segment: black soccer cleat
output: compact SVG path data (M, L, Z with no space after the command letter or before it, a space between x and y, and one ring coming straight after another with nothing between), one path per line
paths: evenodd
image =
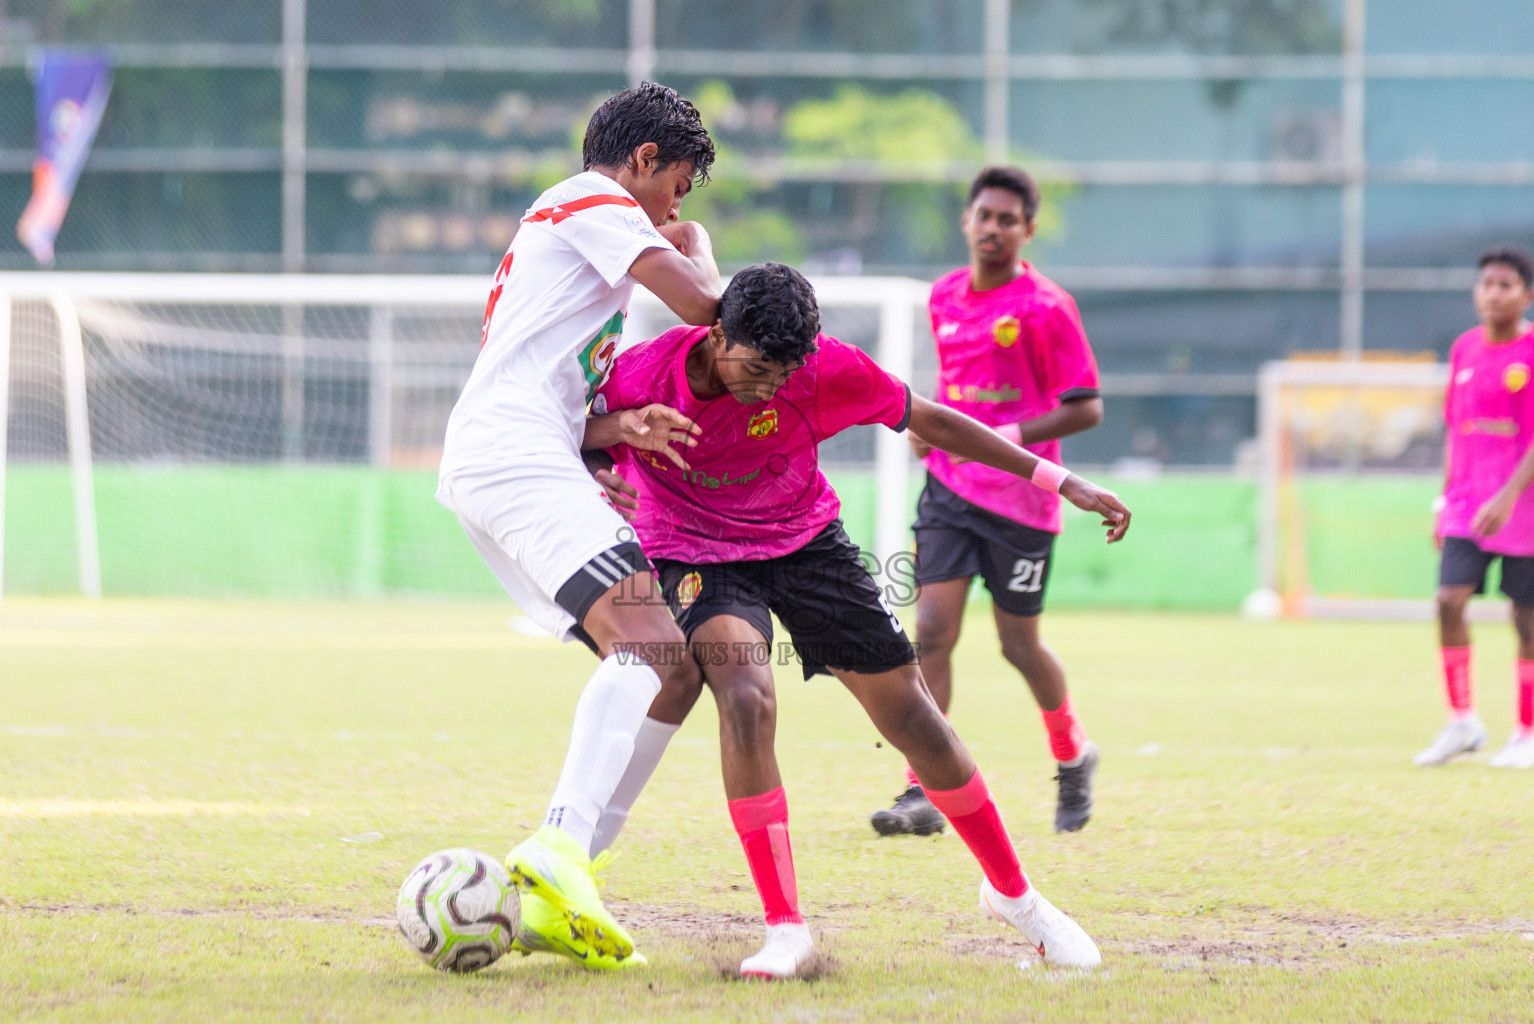
M929 801L920 785L913 784L896 799L892 808L875 812L870 818L875 831L884 836L907 834L922 836L944 832L946 822L940 811Z
M1058 766L1059 773L1055 778L1059 785L1054 827L1057 833L1079 831L1086 825L1093 811L1093 785L1099 761L1099 750L1095 743L1089 740L1085 744L1080 764L1070 767L1062 764Z

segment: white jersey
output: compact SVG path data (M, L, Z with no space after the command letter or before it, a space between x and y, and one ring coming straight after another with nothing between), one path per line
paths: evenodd
M483 474L517 466L531 470L551 456L563 462L573 455L578 460L587 402L611 369L634 283L628 272L636 258L648 248L672 248L633 197L611 177L590 170L567 179L543 193L528 212L498 270L485 312L480 355L447 424L440 478L460 473Z

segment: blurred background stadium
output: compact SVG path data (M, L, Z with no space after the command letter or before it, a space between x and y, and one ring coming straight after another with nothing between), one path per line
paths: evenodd
M1468 295L1476 256L1493 243L1529 244L1534 233L1534 5L1462 0L1451 16L1430 0L788 0L747 4L645 0L0 0L0 208L19 215L31 189L33 121L28 55L43 44L103 48L116 64L112 99L58 242L58 271L321 274L297 300L80 294L98 554L83 553L67 465L69 413L52 287L12 285L4 576L7 593L78 591L83 558L96 557L105 593L388 594L494 595L494 584L430 493L435 444L477 345L480 299L461 274L487 279L531 199L575 168L585 117L610 92L650 77L695 99L722 149L712 182L683 207L712 231L725 270L773 257L815 274L931 278L966 260L957 224L967 182L985 161L1019 161L1046 181L1046 209L1030 258L1077 297L1105 379L1106 423L1066 443L1067 462L1105 468L1141 514L1129 544L1105 553L1088 529L1069 530L1053 603L1233 609L1257 582L1258 367L1297 353L1444 353L1474 318ZM1377 459L1352 458L1308 513L1306 576L1358 597L1426 596L1433 559L1425 538L1436 442L1428 435ZM865 431L828 446L855 535L873 536L875 438ZM343 294L342 274L436 274L457 304ZM829 329L877 348L879 310L854 304L828 314ZM912 379L930 390L935 362L918 307ZM12 239L0 243L0 270L35 273L31 256Z

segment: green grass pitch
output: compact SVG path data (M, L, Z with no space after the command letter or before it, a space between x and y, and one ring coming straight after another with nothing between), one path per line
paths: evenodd
M877 839L865 819L899 789L899 763L836 682L779 669L780 741L804 909L829 963L819 980L774 985L728 980L724 970L757 947L759 908L722 799L712 701L705 696L635 810L605 892L653 962L647 970L594 976L556 959L510 957L476 976L441 976L421 965L392 930L394 893L410 865L432 850L463 844L500 855L536 825L555 778L589 654L511 632L506 605L149 603L9 600L0 607L0 1018L30 1020L643 1020L1526 1021L1534 1014L1534 900L1529 861L1534 773L1496 772L1480 758L1429 772L1409 763L1440 723L1433 636L1428 624L1250 624L1215 616L1051 613L1045 630L1069 666L1078 706L1104 753L1096 818L1081 835L1053 835L1051 766L1033 703L997 654L988 621L972 617L958 661L955 724L985 770L1035 883L1099 939L1106 965L1093 975L1019 966L1023 942L975 912L978 870L957 838ZM1511 722L1512 647L1507 626L1480 626L1477 662L1482 708L1498 744Z

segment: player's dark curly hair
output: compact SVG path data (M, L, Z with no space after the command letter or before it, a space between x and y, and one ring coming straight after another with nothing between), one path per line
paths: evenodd
M1522 250L1511 246L1502 246L1486 251L1480 258L1477 265L1478 270L1483 269L1490 264L1499 264L1508 266L1516 271L1526 290L1534 285L1534 263L1529 254Z
M784 365L798 364L818 349L816 339L820 330L820 316L813 288L799 272L784 264L768 262L751 266L737 273L726 288L720 302L720 319L727 345L745 344L759 351L764 359Z
M990 188L1004 189L1017 195L1023 202L1025 223L1033 223L1041 204L1041 194L1038 184L1031 175L1019 168L1009 167L989 167L982 170L972 182L967 203L971 205L983 189Z
M662 168L686 160L693 164L696 181L701 184L708 180L708 172L715 157L714 145L694 105L667 86L647 81L636 87L621 91L603 103L589 121L583 143L583 167L622 167L636 148L650 141L658 147L657 159Z

